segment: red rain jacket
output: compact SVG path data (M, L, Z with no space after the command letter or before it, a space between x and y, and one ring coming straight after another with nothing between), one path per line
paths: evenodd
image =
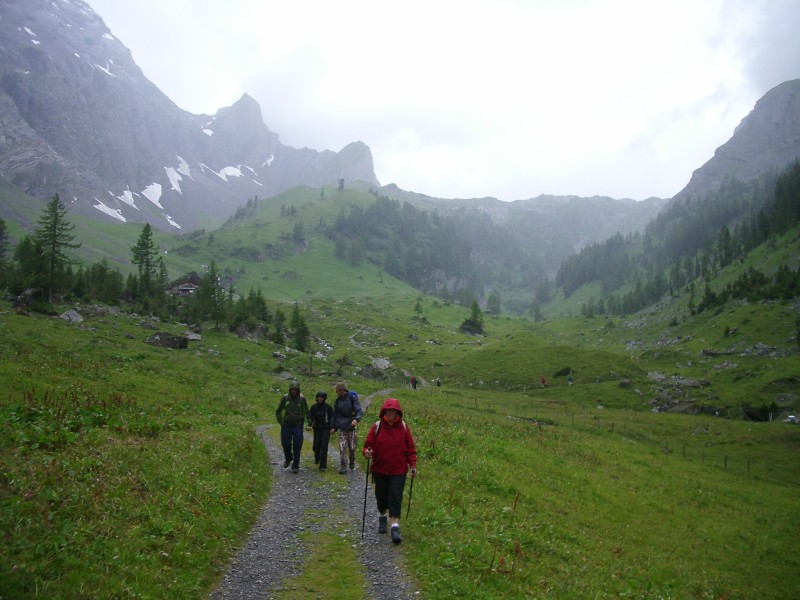
M373 452L371 468L371 472L383 475L401 475L407 473L409 468L416 468L416 453L415 444L410 429L402 419L402 410L398 401L393 398L388 398L381 407L379 425L378 428L376 422L372 424L365 440L362 452L367 448L371 448ZM383 417L386 409L393 409L398 411L398 417L392 424Z

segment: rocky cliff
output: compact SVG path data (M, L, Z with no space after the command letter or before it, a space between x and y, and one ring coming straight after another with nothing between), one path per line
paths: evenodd
M339 152L291 148L280 143L278 135L266 127L258 103L248 95L213 115L195 115L179 108L145 77L126 47L108 29L101 18L82 0L0 1L0 175L31 196L47 199L57 192L73 211L103 219L149 223L164 230L187 231L223 221L250 197L269 197L298 184L318 185L361 179L377 186L370 149L361 142L351 143Z
M765 94L755 105L752 111L740 123L730 140L718 148L712 158L694 172L688 184L673 200L701 197L715 190L728 178L747 181L771 170L778 172L800 159L800 79L783 82Z

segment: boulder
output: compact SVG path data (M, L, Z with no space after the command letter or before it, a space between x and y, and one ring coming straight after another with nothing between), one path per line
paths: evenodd
M184 336L175 335L164 332L160 332L145 338L145 343L161 347L173 349L184 349L188 348L188 338Z
M70 322L74 322L81 323L84 319L75 309L71 309L60 315L60 318L66 320Z

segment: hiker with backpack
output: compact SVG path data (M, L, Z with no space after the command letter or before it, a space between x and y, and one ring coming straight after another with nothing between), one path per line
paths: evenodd
M318 391L316 395L316 400L314 405L310 408L309 413L310 422L313 429L313 448L315 460L315 464L319 464L319 471L327 471L327 465L328 451L333 411L332 407L326 403L327 393L323 391Z
M333 417L331 429L331 433L339 431L340 468L339 473L346 474L348 465L351 471L355 468L355 452L357 445L356 427L363 416L363 412L356 393L349 390L345 382L337 382L334 387L337 395L333 408Z
M362 451L364 456L372 461L371 470L379 515L378 533L385 534L390 525L391 539L396 545L402 541L399 528L405 482L409 469L412 478L416 477L416 452L414 440L409 428L403 420L403 413L399 402L393 398L387 398L381 407L379 420L371 426L364 443Z
M301 451L303 443L303 427L308 419L309 411L306 399L300 392L300 386L298 382L292 381L289 387L289 392L282 397L276 411L276 418L281 427L281 442L285 457L283 468L287 468L291 465L291 473L298 473Z

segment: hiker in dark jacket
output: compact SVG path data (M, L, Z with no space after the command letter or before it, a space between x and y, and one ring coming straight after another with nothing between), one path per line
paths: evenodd
M303 441L303 427L308 418L309 411L306 399L300 392L299 382L294 381L290 383L289 392L281 398L276 413L276 418L281 427L281 441L285 457L283 468L292 467L292 473L298 473L301 452Z
M313 430L313 448L315 459L315 464L319 464L319 471L327 471L327 459L333 411L332 407L326 403L327 393L323 391L319 391L316 395L316 402L309 410L310 423Z
M348 390L346 382L340 382L335 384L334 388L337 394L337 398L334 403L333 410L333 419L331 432L339 431L340 468L339 473L346 474L348 465L352 471L355 467L355 452L357 445L356 427L363 416L363 412L356 394Z
M412 478L416 476L416 452L414 440L409 428L403 420L403 413L399 402L393 398L387 398L380 410L380 419L372 425L365 440L362 452L365 457L372 460L371 471L373 478L379 518L378 532L383 534L387 532L387 520L391 526L391 539L396 545L402 541L399 528L404 487L409 469Z

